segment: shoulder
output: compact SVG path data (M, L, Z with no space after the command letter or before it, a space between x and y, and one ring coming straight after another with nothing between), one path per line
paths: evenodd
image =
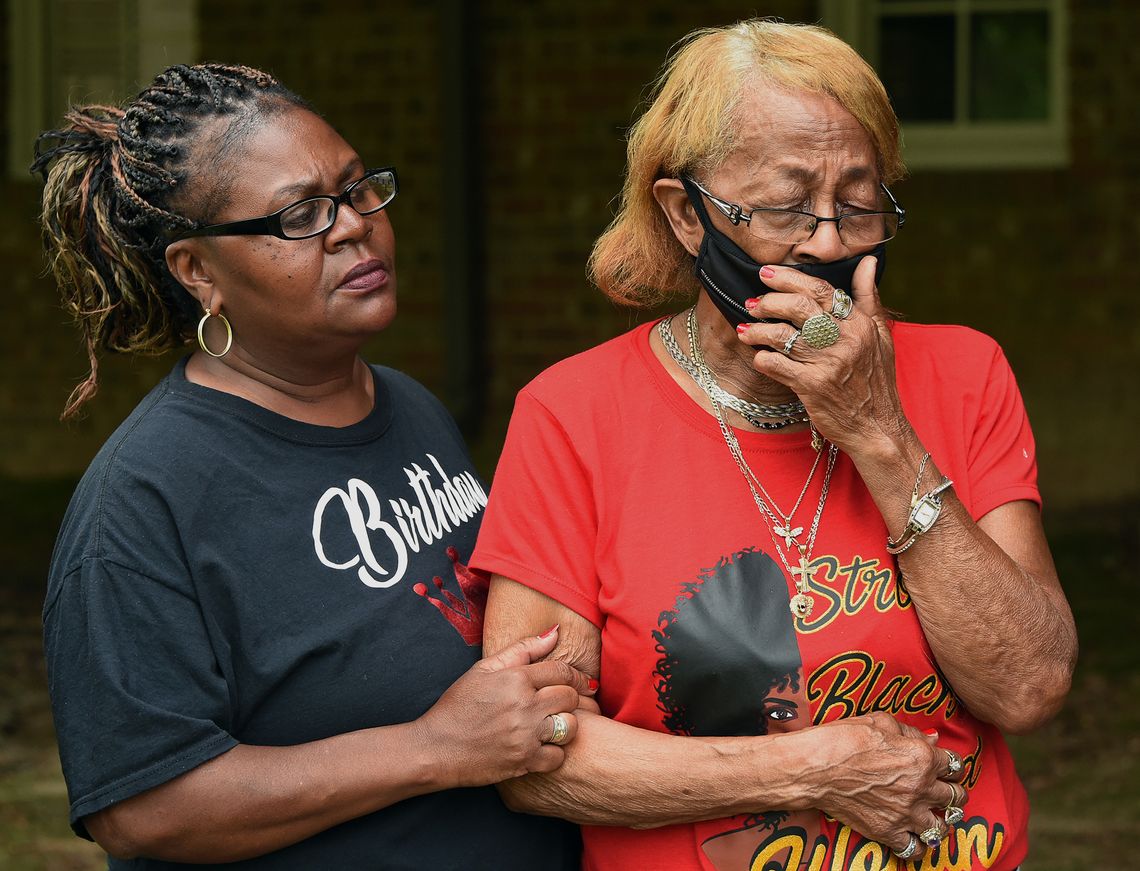
M462 437L452 414L434 393L414 378L401 371L385 366L370 364L380 390L384 395L383 400L378 396L378 401L387 401L392 410L391 417L396 427L412 426L417 430L434 430L438 435L444 432L462 442Z
M553 410L608 403L618 398L633 384L643 381L650 372L645 360L650 353L647 337L654 324L646 323L601 344L556 363L535 377L521 392L532 397Z
M53 583L70 573L86 559L97 558L134 564L137 548L121 546L126 542L154 541L156 546L172 537L173 522L169 508L170 495L182 483L198 479L213 450L218 451L218 440L202 430L201 425L172 392L166 378L145 397L102 446L79 481L63 520L52 558L51 577Z
M438 400L432 392L417 380L404 372L390 367L377 364L368 364L376 377L387 389L398 395L428 402L439 404Z
M969 327L954 325L933 325L896 322L892 324L896 361L896 373L900 391L914 399L921 397L951 401L967 396L985 392L992 382L1009 380L1012 375L1002 349L992 337Z
M906 363L926 363L940 365L951 363L973 369L980 364L989 365L995 357L1002 356L1001 348L994 339L986 334L966 326L893 322L891 328L896 350L896 358Z

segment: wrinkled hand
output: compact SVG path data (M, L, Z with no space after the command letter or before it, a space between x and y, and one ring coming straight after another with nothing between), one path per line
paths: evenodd
M559 660L537 661L554 650L558 638L557 627L543 635L524 638L492 657L482 659L457 680L417 722L428 743L444 766L444 780L457 787L486 785L533 772L549 772L561 766L565 753L562 746L544 743L552 737L553 725L550 715L560 714L569 728L562 745L572 741L578 729L574 713L582 696L593 696L597 685L585 674Z
M775 273L763 281L774 290L759 297L748 307L752 316L782 322L752 324L739 331L740 340L752 346L765 346L754 356L753 367L759 372L791 388L803 402L817 430L847 453L862 440L895 435L904 419L895 379L894 346L874 281L876 258L868 256L860 262L853 280L854 309L846 319L836 321L840 334L835 344L823 349L810 348L802 339L795 342L788 357L779 350L810 316L831 312L834 289L829 283L788 267L763 267Z
M911 834L936 828L944 837L947 831L943 810L951 801L960 808L966 799L966 790L958 784L964 774L950 775L947 751L937 748L937 735L927 735L897 721L888 714L878 712L868 716L846 719L819 727L821 735L839 755L830 757L832 764L822 773L820 809L866 836L880 842L897 852L908 846Z

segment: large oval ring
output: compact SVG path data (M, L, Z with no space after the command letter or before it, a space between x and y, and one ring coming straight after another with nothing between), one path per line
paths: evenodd
M801 337L801 331L795 330L780 350L786 356L790 356L794 344Z
M909 842L903 850L895 851L895 855L899 858L905 860L909 859L917 853L920 842L918 838L911 832Z
M557 745L562 745L566 740L569 731L567 719L561 714L552 714L547 716L551 720L552 726L552 732L550 738L543 743Z
M943 836L941 830L937 827L931 827L918 834L919 840L930 848L937 847L941 842Z
M839 337L840 332L837 322L831 317L826 314L820 313L807 319L802 327L801 336L805 344L814 349L823 349L835 344Z
M961 772L963 765L961 757L952 750L946 749L947 759L947 765L949 776L955 776Z
M841 289L837 288L833 292L832 308L830 314L835 320L842 320L847 318L852 312L854 305L852 297Z

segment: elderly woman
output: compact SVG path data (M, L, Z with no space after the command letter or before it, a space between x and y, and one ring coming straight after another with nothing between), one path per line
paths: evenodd
M371 168L324 120L267 74L244 67L201 65L170 68L124 109L94 106L71 111L66 128L45 135L36 165L46 176L42 222L56 278L85 335L93 371L68 404L71 414L95 392L97 351L143 352L176 347L196 335L200 348L179 362L110 438L78 486L55 549L44 616L51 694L74 828L108 850L112 868L166 869L201 863L253 869L378 868L570 869L578 864L578 833L565 822L509 813L491 784L508 777L556 769L577 726L572 712L592 682L560 661L536 662L557 643L556 627L478 662L486 584L465 567L486 499L456 427L439 402L406 375L361 361L360 345L389 326L395 314L394 237L387 210L399 190L394 168Z
M673 55L629 141L627 178L619 215L594 248L592 278L615 301L651 304L696 292L695 305L552 367L521 391L472 564L493 573L484 644L492 651L555 621L562 625L555 656L600 679L599 714L580 710L578 737L558 771L526 776L501 787L515 808L583 822L588 869L882 869L899 868L1012 870L1026 855L1028 805L1002 734L1031 731L1057 711L1067 691L1076 651L1074 627L1041 528L1032 436L1010 368L993 340L961 327L899 324L880 306L876 281L904 214L887 187L903 175L896 120L880 81L852 49L821 28L755 20L690 35Z

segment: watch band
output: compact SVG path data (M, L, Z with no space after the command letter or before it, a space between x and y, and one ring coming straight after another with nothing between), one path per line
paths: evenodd
M919 537L931 529L940 516L942 508L941 494L952 486L952 481L944 476L942 482L931 491L918 498L912 498L911 510L904 528L897 540L888 537L886 544L886 551L892 555L898 555L912 546Z

